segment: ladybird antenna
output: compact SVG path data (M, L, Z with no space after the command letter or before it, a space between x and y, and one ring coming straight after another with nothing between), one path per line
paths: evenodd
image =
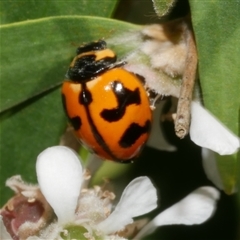
M154 98L150 98L150 108L153 110L155 110L156 106L155 106L158 101L163 99L164 98L161 94L157 94Z
M127 62L123 60L124 61L121 61L114 63L109 66L109 69L112 69L117 67L121 67L127 64Z

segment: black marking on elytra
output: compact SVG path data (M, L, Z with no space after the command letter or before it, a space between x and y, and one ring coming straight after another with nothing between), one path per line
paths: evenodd
M78 55L82 53L83 53L91 51L97 51L101 50L106 49L107 44L106 43L104 40L98 40L100 41L92 42L88 43L77 48L76 53Z
M91 104L92 100L93 101L91 92L88 90L85 83L82 84L82 89L79 95L79 100L78 98L79 104L86 106L90 104Z
M82 124L81 118L79 116L73 117L71 118L68 113L66 106L66 98L64 94L62 92L62 102L64 111L67 116L73 127L76 131L79 130Z
M103 119L109 122L114 122L119 120L124 116L127 106L134 104L139 105L141 102L140 93L139 88L136 88L136 89L132 91L125 87L124 86L121 82L116 80L111 83L111 86L114 94L117 100L117 107L112 109L104 109L100 114Z
M89 81L101 73L102 73L110 68L112 68L112 63L113 65L116 61L116 56L112 57L106 57L100 60L96 61L96 57L93 53L93 55L90 55L82 56L75 60L74 65L74 66L69 68L67 74L66 74L70 80L80 83L84 82Z
M103 149L112 159L117 160L117 158L111 151L109 147L104 140L102 136L98 130L94 122L90 113L89 107L88 104L83 104L85 108L86 113L89 125L90 125L92 133L93 133L94 137L97 142ZM82 87L82 92L89 92L89 90L87 88L86 84L83 84ZM80 96L79 96L80 99L82 97ZM79 94L81 95L81 93Z
M78 131L80 128L82 124L81 118L79 116L75 116L77 117L69 118L69 119L75 131Z
M124 148L127 148L132 146L142 134L148 133L150 130L151 124L150 120L147 120L144 126L140 126L139 124L135 123L131 123L130 125L125 131L121 138L120 137L119 145Z

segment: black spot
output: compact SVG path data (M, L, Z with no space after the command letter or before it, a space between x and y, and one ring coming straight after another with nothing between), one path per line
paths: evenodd
M87 89L86 84L82 84L82 90L79 95L79 102L80 104L86 106L88 105L92 102L93 98L92 100L92 95L90 91Z
M81 119L79 116L75 116L77 117L69 118L69 119L73 127L76 131L79 130L82 124Z
M133 91L128 89L124 87L122 83L118 81L114 81L111 85L113 90L113 92L117 100L118 105L116 108L110 109L104 109L100 114L103 119L109 122L112 122L120 120L124 115L126 110L127 106L133 104L139 105L141 103L140 94L139 88L137 88Z
M150 120L147 120L144 126L141 126L136 123L132 123L126 130L122 136L119 142L119 145L124 148L127 148L132 146L142 134L144 134L150 131L150 127L151 125Z

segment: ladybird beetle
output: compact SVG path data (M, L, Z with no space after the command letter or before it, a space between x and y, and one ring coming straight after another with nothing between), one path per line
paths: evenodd
M116 54L112 50L108 49L105 41L101 40L96 42L92 42L82 46L77 49L77 55L73 60L66 74L67 78L64 82L62 88L62 99L65 112L74 129L77 136L83 145L84 145L91 151L103 158L124 163L131 162L139 154L148 138L152 119L152 111L150 107L148 96L141 81L140 77L128 71L123 68L124 62L117 62Z

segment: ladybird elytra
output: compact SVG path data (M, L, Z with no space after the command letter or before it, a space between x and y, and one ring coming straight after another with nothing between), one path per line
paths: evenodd
M103 65L105 69L99 73L93 72L90 79L85 79L81 72L82 69L76 69L76 57L70 67L68 72L75 71L74 79L66 79L62 87L63 104L66 113L75 130L77 136L83 144L93 152L105 159L122 162L129 162L139 154L148 138L152 119L152 112L150 106L148 97L142 83L137 76L121 67L121 64L107 68L107 64ZM98 61L104 61L105 57L115 57L115 53L111 50L107 49L96 50L94 62L93 60L91 68L99 70L99 65L94 65ZM86 56L85 52L79 55ZM90 51L92 56L94 51ZM76 56L80 59L82 57ZM109 50L104 53L105 50Z

